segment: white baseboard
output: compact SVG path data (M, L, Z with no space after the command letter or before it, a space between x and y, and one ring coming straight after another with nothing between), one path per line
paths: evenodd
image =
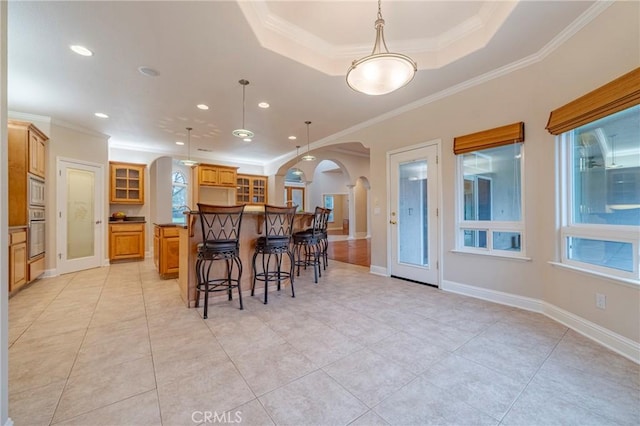
M574 314L549 303L536 299L454 282L444 279L441 286L442 290L502 304L540 313L570 328L588 338L604 346L640 365L640 343L634 341L609 330Z
M370 265L370 272L371 274L383 276L388 277L389 275L387 272L387 268L385 267L373 265Z
M50 278L55 277L59 275L57 271L57 269L53 268L55 269L51 269L45 270L42 276L42 278Z
M453 281L443 280L440 288L445 291L473 297L509 306L511 306L539 313L544 313L544 303L540 300L498 291L483 288L454 282Z
M617 353L633 361L640 365L640 343L634 341L609 330L601 326L551 304L545 303L545 309L544 314L550 318L599 343Z

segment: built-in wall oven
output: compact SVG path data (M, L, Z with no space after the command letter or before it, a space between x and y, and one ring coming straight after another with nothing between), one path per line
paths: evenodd
M40 206L35 206L31 205L29 209L28 240L29 254L29 258L33 258L45 253L45 208Z

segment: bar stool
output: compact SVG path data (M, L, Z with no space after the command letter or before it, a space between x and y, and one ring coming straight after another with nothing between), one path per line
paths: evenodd
M255 250L252 261L253 274L251 295L254 295L256 280L265 282L264 299L264 304L268 303L268 285L270 281L277 281L277 289L280 290L282 281L289 279L291 284L292 297L295 297L294 286L294 259L290 247L294 219L297 206L285 207L265 205L264 210L264 235L257 239ZM285 253L289 258L290 266L288 271L282 271L282 258ZM258 255L262 255L262 271L258 272L256 268L256 260Z
M325 209L321 207L316 207L311 228L293 234L294 255L295 263L297 270L296 275L299 276L300 272L300 267L303 265L306 271L307 266L313 266L314 272L314 282L318 283L318 276L321 276L321 272L320 267L323 261L322 229L322 225Z
M240 230L245 205L235 206L217 206L197 203L200 220L202 233L202 242L197 245L197 259L195 264L197 281L196 287L197 293L195 306L199 307L200 292L204 292L204 307L203 318L207 319L209 292L228 291L228 300L232 300L232 289L237 288L241 311L243 308L241 287L242 265L239 249L239 242ZM216 261L225 261L226 275L218 277L214 276L212 269ZM233 278L235 268L237 268L237 277Z
M321 231L320 236L320 244L322 248L322 253L323 267L324 271L328 265L328 234L327 230L329 217L332 210L331 209L323 208L323 215L321 219L320 230Z

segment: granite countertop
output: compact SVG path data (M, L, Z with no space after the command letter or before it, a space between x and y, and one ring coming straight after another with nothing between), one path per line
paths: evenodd
M125 223L129 222L140 223L146 223L145 217L143 216L128 216L123 219L118 219L111 217L109 219L109 223Z
M154 223L155 226L162 227L184 227L184 224L180 223Z

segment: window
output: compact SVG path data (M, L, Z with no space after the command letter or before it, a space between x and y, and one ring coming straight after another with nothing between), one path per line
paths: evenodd
M458 223L458 249L462 251L517 257L524 257L522 242L524 230L522 216L522 169L523 143L513 143L508 145L468 152L458 155L459 185L459 205L461 206Z
M332 195L325 195L324 194L323 199L324 208L330 209L332 211L331 212L328 217L327 221L331 223L335 222L334 221L334 196Z
M563 159L561 178L561 197L563 205L561 234L561 262L570 265L609 275L634 279L639 279L640 198L640 105L636 105L561 134L560 140Z
M188 203L188 191L187 182L184 174L180 171L174 171L172 174L172 223L185 223L185 215L182 213L186 210L189 210Z

